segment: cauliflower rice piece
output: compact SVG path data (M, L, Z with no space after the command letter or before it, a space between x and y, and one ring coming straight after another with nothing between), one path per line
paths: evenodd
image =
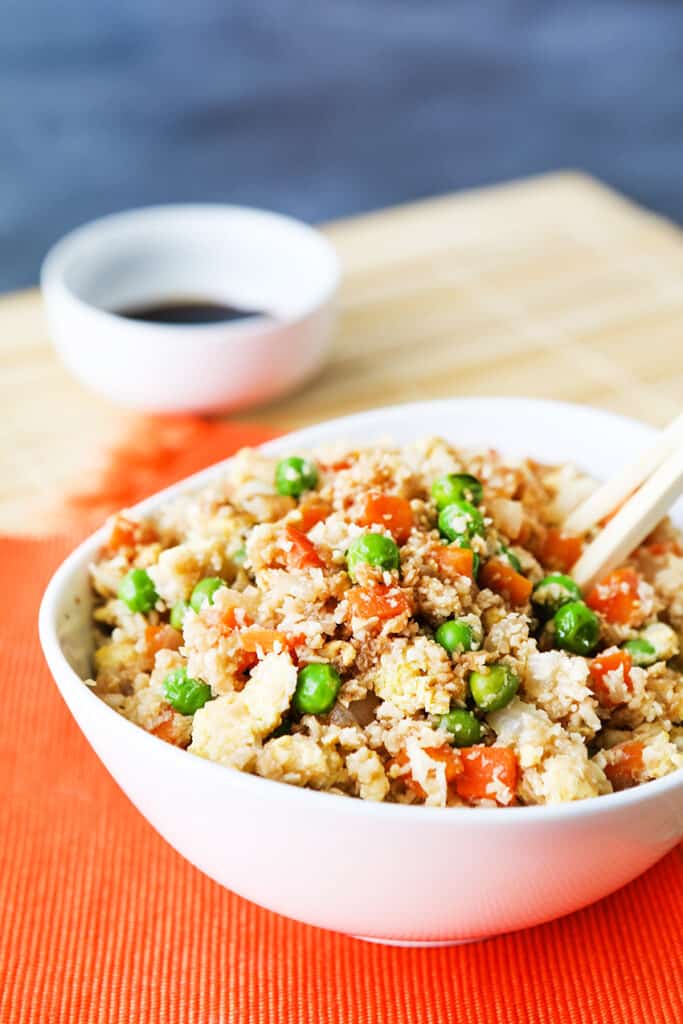
M591 738L601 729L601 721L597 713L597 700L588 685L589 672L587 663L582 659L572 657L561 651L532 652L526 663L526 672L523 679L524 695L535 702L537 706L546 712L552 721L566 724L571 731Z

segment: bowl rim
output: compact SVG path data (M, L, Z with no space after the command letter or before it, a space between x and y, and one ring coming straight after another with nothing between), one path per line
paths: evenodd
M158 340L162 333L176 336L182 344L186 344L186 334L199 332L209 338L214 335L222 342L227 344L245 337L275 333L298 325L330 303L339 288L341 277L340 259L332 242L316 227L292 216L268 209L238 204L208 203L163 203L146 205L104 215L77 226L62 236L49 248L41 264L39 277L41 290L46 297L55 297L96 320L126 330L135 330L137 338L143 341L143 332L147 332L150 339ZM328 281L321 289L291 315L274 317L264 313L242 320L192 324L179 324L128 320L115 312L91 303L74 292L67 284L65 272L73 252L101 232L126 222L143 224L145 220L196 216L212 218L233 214L271 222L278 227L298 232L307 245L318 249L317 259L326 260Z
M527 822L538 825L544 822L615 812L645 800L656 799L683 787L683 768L631 789L564 803L508 807L432 807L368 801L286 784L237 770L197 756L166 743L117 713L89 688L67 661L60 644L57 627L57 609L63 590L81 569L81 563L92 556L104 540L104 525L77 546L52 575L41 601L38 619L40 641L49 669L60 692L68 687L86 712L107 716L113 727L139 745L152 744L149 751L163 757L185 759L177 764L197 773L212 772L216 784L243 789L261 799L303 800L310 808L339 809L344 813L372 815L414 823L426 817L430 824L461 822L469 814L471 822L486 825ZM539 413L550 408L571 415L584 414L638 428L647 436L654 429L631 418L581 404L534 398L488 397L455 397L445 399L388 405L324 421L284 434L256 447L266 454L276 454L296 443L311 445L319 443L314 434L322 428L339 430L366 422L379 415L400 414L414 419L427 409L452 408L454 404L474 406L505 405L511 412L530 405ZM229 456L131 506L127 511L144 512L171 498L200 487L217 475L233 456Z

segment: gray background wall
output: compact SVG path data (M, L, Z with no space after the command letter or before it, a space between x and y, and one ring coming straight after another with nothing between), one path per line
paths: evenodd
M584 168L652 207L683 221L683 3L663 0L316 0L2 0L0 43L0 289L34 283L43 250L65 230L99 214L151 202L203 200L252 203L319 220L454 189L566 166Z

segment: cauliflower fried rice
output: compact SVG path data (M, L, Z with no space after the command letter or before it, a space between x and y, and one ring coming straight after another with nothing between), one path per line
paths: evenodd
M583 595L571 579L571 568L588 538L564 535L562 520L596 485L572 466L548 467L529 460L508 463L494 451L465 452L438 438L400 448L387 443L364 448L339 445L278 460L246 449L227 463L222 477L200 492L175 499L146 520L119 514L109 525L108 538L91 572L95 642L93 687L103 700L135 724L190 753L269 779L368 800L440 806L512 806L573 801L645 783L683 767L683 690L678 641L683 629L683 549L678 532L665 520L623 566Z

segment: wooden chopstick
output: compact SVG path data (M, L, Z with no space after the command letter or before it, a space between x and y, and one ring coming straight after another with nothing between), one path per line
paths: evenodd
M658 436L655 442L632 463L627 465L594 492L569 515L563 524L563 531L572 534L583 534L615 510L632 494L640 487L643 483L683 441L683 413L668 425Z
M655 471L626 503L621 508L584 552L570 572L581 589L589 588L611 570L623 562L639 545L659 522L665 517L674 501L683 491L683 444L668 455Z

